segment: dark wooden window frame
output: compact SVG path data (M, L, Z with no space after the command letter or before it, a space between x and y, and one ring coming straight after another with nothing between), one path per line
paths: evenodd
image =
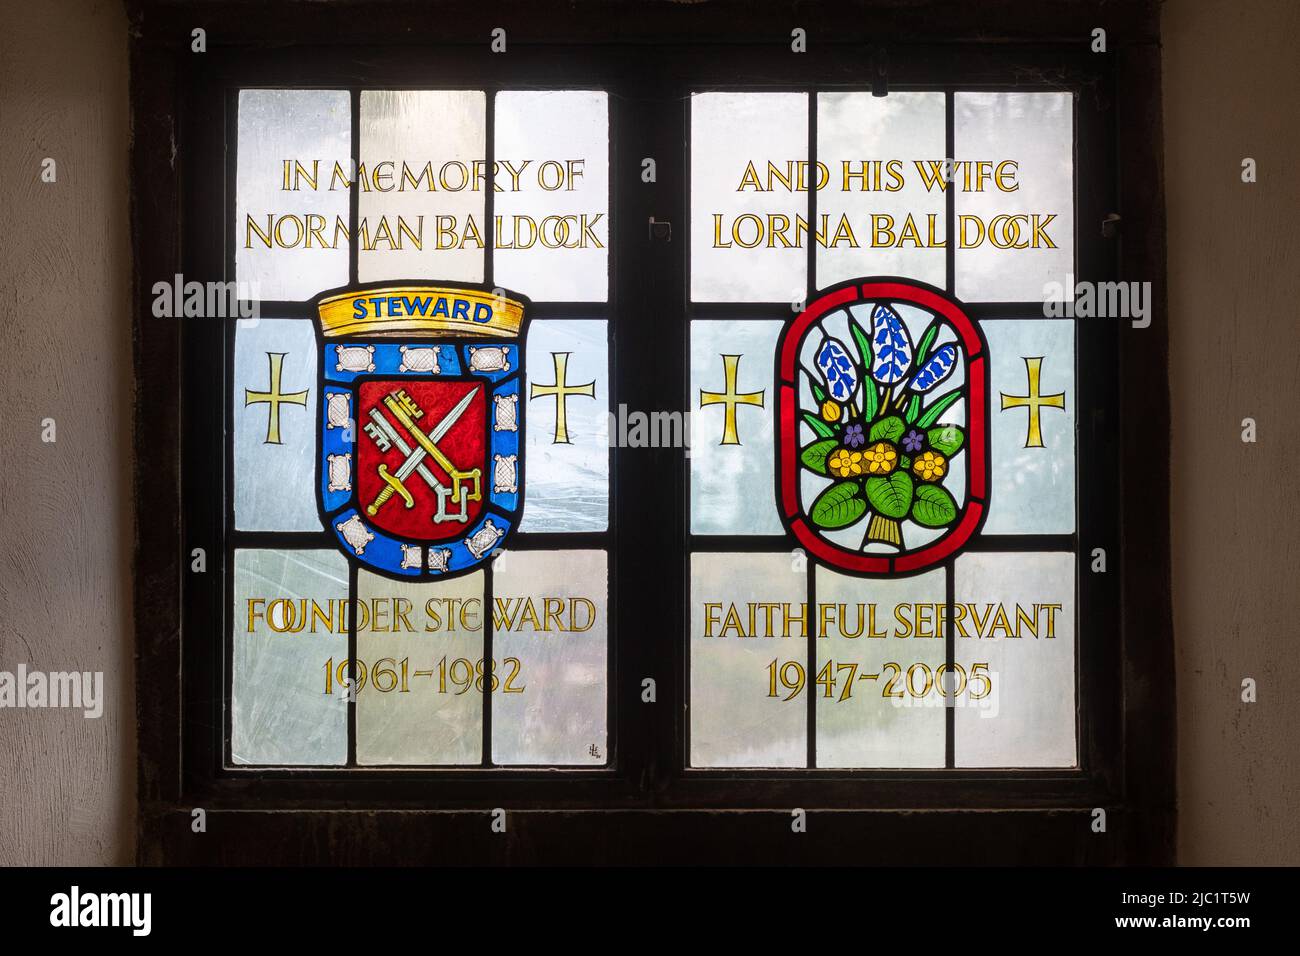
M143 862L348 860L378 862L480 860L787 859L895 863L909 846L927 847L928 861L1168 862L1172 855L1174 734L1166 465L1131 482L1117 464L1126 460L1168 462L1167 336L1163 309L1164 237L1154 13L1141 3L1123 13L1017 2L998 5L1019 14L1016 31L997 31L964 5L935 2L922 16L895 3L876 4L878 17L726 2L693 11L650 1L623 7L623 36L611 39L598 16L559 23L546 5L521 5L514 16L464 9L452 42L438 47L423 37L428 18L403 5L343 3L299 18L291 5L147 4L134 10L132 194L136 321L136 576L140 855ZM663 495L663 477L681 474L679 449L616 449L611 507L611 766L593 770L228 771L212 744L224 694L212 649L229 596L223 569L223 482L179 435L221 419L228 397L204 385L228 360L219 322L159 320L150 314L151 284L181 271L187 279L227 279L229 96L239 86L488 88L599 87L610 91L613 164L610 303L612 404L648 410L682 408L687 365L628 362L626 356L688 349L686 173L689 144L685 96L691 89L863 89L877 83L892 89L1070 89L1076 91L1078 278L1150 280L1157 290L1153 325L1140 331L1110 320L1079 320L1079 441L1112 467L1114 481L1080 485L1079 771L697 771L684 768L685 591L664 586L663 568L682 566L687 540L682 486ZM801 842L789 840L788 813L792 807L831 811ZM498 806L512 812L508 838L491 835L484 812ZM649 217L674 222L674 243L649 241ZM1108 550L1110 571L1092 576L1083 560L1094 546ZM509 29L510 53L491 55L486 38L498 24ZM1109 29L1110 54L1090 53L1088 35L1097 24ZM791 25L809 30L810 54L789 52ZM191 575L188 554L198 546L211 555L207 575ZM218 816L202 836L189 826L195 806ZM1102 239L1101 220L1120 211L1122 237ZM642 156L657 158L658 183L640 183ZM639 703L644 676L658 679L658 703ZM194 26L208 29L208 53L188 51ZM1107 834L1091 832L1093 807L1107 809ZM641 506L662 499L669 516ZM844 857L846 838L862 848Z

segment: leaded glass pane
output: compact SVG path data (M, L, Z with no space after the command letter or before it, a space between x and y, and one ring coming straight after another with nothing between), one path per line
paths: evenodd
M316 383L317 348L315 332L311 320L249 319L236 322L233 406L234 506L236 528L253 531L309 531L321 528L314 486L318 400Z
M968 684L955 712L955 762L957 767L1070 767L1076 765L1075 710L1075 557L1071 553L969 553L957 558L955 573L955 662L962 666Z
M946 219L944 187L931 166L945 156L945 95L940 92L897 92L878 98L867 92L818 94L818 162L827 168L827 182L818 193L818 224L826 239L817 248L817 285L822 288L859 276L898 275L943 287L946 281Z
M1077 398L1074 377L1074 320L990 320L981 324L989 345L992 485L989 515L983 531L993 534L1067 534L1075 531L1075 439Z
M1058 291L1074 271L1073 95L1054 92L959 92L954 94L955 128L954 132L956 208L956 295L965 301L1039 301L1062 296L1044 293L1049 283L1056 283ZM993 221L998 216L1021 216L1020 220Z
M508 91L496 95L495 151L496 161L495 208L497 235L495 247L495 278L502 286L523 291L534 301L605 301L608 290L609 192L608 96L602 91Z
M777 515L774 492L772 365L773 348L782 323L771 321L729 321L699 320L691 323L691 370L690 393L692 404L690 464L691 486L691 532L698 534L779 534L782 529Z
M691 606L689 709L690 713L690 765L697 767L801 767L807 765L807 696L813 685L807 671L807 566L791 554L696 553L691 560Z
M239 95L236 220L233 225L237 281L258 284L245 298L268 300L302 300L348 281L349 196L352 176L350 98L348 91L314 90L242 90Z
M347 563L341 554L332 550L240 550L235 552L234 573L231 751L234 763L273 765L339 765L347 760L347 692L337 668L348 660L347 617Z
M389 580L363 570L358 573L357 657L365 671L365 681L356 695L357 763L363 765L404 764L479 765L482 755L482 719L483 695L476 687L476 669L483 656L483 572L477 572L444 582L418 584Z
M800 93L716 93L695 94L691 99L691 264L691 299L700 302L796 302L805 296L807 280L806 232L808 173L808 96Z
M946 581L943 569L912 577L880 580L860 579L817 568L816 587L820 634L817 640L817 766L822 767L868 768L943 767L945 762L945 700L940 689L947 654L943 621Z
M359 196L359 236L365 237L358 250L359 281L424 277L479 283L484 277L485 220L485 94L481 91L367 91L360 93L360 149L363 174Z
M493 693L492 760L501 765L604 765L608 760L608 591L607 555L602 551L507 551L493 564L493 664L498 682Z
M521 532L603 531L608 525L609 486L609 406L607 321L601 320L539 320L532 323L528 338L527 372L528 426L526 442L527 489Z

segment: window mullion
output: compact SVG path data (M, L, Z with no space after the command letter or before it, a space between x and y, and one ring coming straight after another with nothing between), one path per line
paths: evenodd
M945 768L955 768L955 719L956 715L955 670L955 627L953 621L955 609L955 559L950 559L944 563L946 616L944 640L946 669L944 679L953 681L954 692L951 698L943 698L945 717ZM945 171L950 180L944 190L945 202L946 232L945 260L946 288L949 296L954 296L956 279L955 266L956 234L955 193L951 182L955 161L955 107L953 90L945 90L945 156L950 167ZM944 690L940 681L938 689L941 695Z
M492 757L492 674L494 670L494 622L493 618L494 588L493 561L483 564L482 654L484 665L481 720L481 766L485 768L493 766ZM495 107L496 89L485 89L484 161L484 222L485 240L483 270L485 287L494 288L495 228L494 217Z
M807 643L807 768L817 768L817 704L816 683L820 618L817 611L816 562L806 561L806 596L807 622L805 627ZM805 304L814 300L817 288L817 243L814 238L817 230L818 184L817 161L817 110L818 94L814 89L807 92L808 140L807 151L808 175L807 204L808 240L806 244L807 265ZM778 398L773 393L773 403Z

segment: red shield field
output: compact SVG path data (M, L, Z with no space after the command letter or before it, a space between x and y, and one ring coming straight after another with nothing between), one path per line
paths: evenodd
M357 503L364 521L397 537L415 541L440 541L464 536L481 511L490 477L486 464L486 409L485 386L481 380L408 379L363 381L357 389Z

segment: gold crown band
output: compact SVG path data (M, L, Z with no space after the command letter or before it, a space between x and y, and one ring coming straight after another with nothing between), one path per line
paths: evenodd
M523 304L482 290L416 285L404 285L337 294L321 300L317 306L324 337L405 335L413 337L460 336L517 337L522 323Z

